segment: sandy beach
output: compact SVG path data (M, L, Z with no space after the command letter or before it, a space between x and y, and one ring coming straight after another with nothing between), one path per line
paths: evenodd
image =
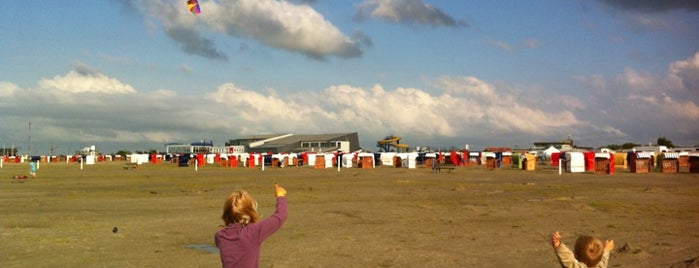
M257 198L262 216L271 215L274 206L273 183L278 182L288 190L289 217L284 226L262 245L261 267L559 267L549 241L550 233L560 231L564 243L572 245L579 234L586 234L615 241L616 247L610 258L610 267L699 267L699 174L681 173L660 173L636 174L620 169L614 175L578 174L559 174L557 169L539 166L533 172L506 168L489 170L479 167L457 167L454 173L434 173L428 168L411 169L386 167L371 169L315 169L311 167L268 168L264 170L247 168L224 168L212 165L195 170L191 167L179 168L172 164L144 164L133 170L123 170L123 162L105 162L80 169L77 163L41 163L37 179L15 180L12 176L28 174L28 164L5 164L0 170L0 205L2 212L0 219L0 267L220 267L219 257L213 244L213 234L219 224L223 200L232 190L245 189Z

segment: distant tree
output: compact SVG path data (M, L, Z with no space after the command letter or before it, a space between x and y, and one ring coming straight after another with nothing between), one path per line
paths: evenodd
M127 156L125 155L131 154L131 152L127 150L121 150L117 152L116 155L120 155L125 158Z
M610 144L608 145L600 147L603 148L608 148L612 150L618 150L622 147L620 145L614 144Z
M672 142L672 141L663 136L664 137L659 137L657 140L657 144L660 145L667 146L669 148L673 148L675 147Z
M633 149L635 147L640 146L639 144L631 143L624 143L621 147L621 149Z
M620 145L618 144L610 144L603 147L605 147L615 151L620 150L628 150L640 145L633 143L625 143Z
M621 145L615 144L607 144L606 146L602 146L602 148L608 148L615 151L621 149Z

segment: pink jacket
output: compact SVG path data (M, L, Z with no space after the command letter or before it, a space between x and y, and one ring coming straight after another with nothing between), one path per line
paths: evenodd
M239 224L232 223L220 230L215 235L215 245L219 248L222 265L223 268L236 267L259 267L260 247L262 242L279 229L287 218L287 202L286 197L277 197L276 209L273 215L268 218L258 222L250 224L244 227Z

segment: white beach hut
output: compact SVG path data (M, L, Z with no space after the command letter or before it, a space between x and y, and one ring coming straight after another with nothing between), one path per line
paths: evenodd
M581 152L566 152L565 156L567 161L566 166L566 170L569 172L574 173L578 173L585 172L585 165L584 154Z

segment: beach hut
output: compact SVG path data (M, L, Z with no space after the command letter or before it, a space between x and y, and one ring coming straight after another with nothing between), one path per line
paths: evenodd
M354 153L346 153L341 156L342 167L345 168L349 168L353 167L353 160L356 154Z
M402 163L402 167L406 167L412 169L416 168L417 166L417 161L418 153L414 152L410 153L405 153L399 154Z
M282 154L272 154L271 165L273 167L285 167L288 163L288 155Z
M522 169L522 159L523 155L520 153L514 153L512 157L512 168Z
M505 151L507 152L502 152L501 165L502 166L507 166L512 165L512 157L513 153L510 151Z
M305 156L306 156L304 159L304 164L308 165L309 166L315 166L316 160L316 154L314 153L306 153Z
M436 163L438 158L436 153L426 153L424 156L423 168L424 167L429 168L433 168Z
M612 154L608 153L595 153L594 156L594 173L597 174L612 174L611 168L609 167L613 166L613 161L610 161L612 156Z
M461 163L462 166L468 166L469 164L469 152L468 150L464 150L462 151L460 156L462 160Z
M692 173L699 173L699 153L691 153L693 154L688 154L688 162L689 172Z
M482 155L483 158L485 158L485 167L488 169L495 169L497 166L497 161L496 154L493 152L483 152Z
M326 168L326 155L324 154L316 154L314 158L315 158L314 164L314 168L318 169L322 169Z
M299 166L308 165L308 154L307 152L303 152L298 155L297 158L296 166Z
M179 154L181 155L177 155L176 161L178 165L178 167L185 167L189 166L189 162L191 158L191 155L189 154ZM130 156L127 156L128 161L127 162L131 163L135 163L130 161Z
M567 172L574 173L580 173L585 172L585 161L584 156L582 152L567 152L565 153L566 163L566 168Z
M613 162L615 166L623 169L627 169L628 162L627 159L627 154L623 152L618 152L613 154L614 162Z
M326 168L330 168L334 166L335 166L336 162L336 154L330 153L326 153L325 156L325 166Z
M651 153L647 152L630 152L630 157L629 166L630 172L635 173L648 173L652 167L651 162Z
M609 167L609 174L615 174L615 154L613 153L609 153L610 158Z
M359 153L358 156L358 167L363 168L374 168L375 166L375 155L372 153Z
M583 153L585 165L585 171L590 171L594 173L595 171L595 161L596 156L595 152L589 151Z
M689 152L685 152L687 151L683 152L679 152L678 155L678 162L679 170L686 170L689 166Z
M286 166L297 166L298 164L298 155L295 153L288 153L290 154L285 154L286 156Z
M236 153L233 155L237 158L238 166L246 167L246 163L248 156L248 154L246 153Z
M245 162L247 167L250 168L255 168L257 161L256 162L257 156L257 154L250 153L246 158L246 162Z
M228 160L229 157L226 155L224 154L219 156L219 160L218 163L220 167L230 167L230 162Z
M456 166L459 165L460 160L459 155L456 151L452 150L450 153L448 158L445 159L449 161L447 163L451 164Z
M524 159L522 164L524 170L531 171L535 170L536 164L536 155L531 154L527 153L528 154L524 154Z
M435 158L435 154L433 153L419 153L418 158L418 167L426 167L431 168L433 159ZM429 154L429 158L428 156Z
M468 166L476 166L481 164L481 155L480 157L481 152L469 152L468 162Z
M495 152L496 166L496 168L500 168L502 164L502 152Z
M135 163L139 165L150 162L149 161L149 155L147 154L139 154L133 153L135 154L131 154L130 161L131 163ZM87 161L94 163L94 157L86 157L86 162L89 162Z
M559 165L560 155L561 157L561 152L555 152L551 154L550 159L550 165L553 166L557 166Z
M379 159L380 159L381 165L392 166L394 166L394 159L396 155L396 153L394 152L383 152L382 154L381 152Z
M679 154L677 153L661 153L658 158L660 162L661 172L666 173L675 173L679 172Z
M228 162L229 162L228 166L232 168L234 168L238 166L238 161L236 155L228 155Z
M213 164L217 162L217 154L206 154L205 156L205 160L207 164Z
M204 166L206 164L205 155L206 154L196 154L197 166Z

